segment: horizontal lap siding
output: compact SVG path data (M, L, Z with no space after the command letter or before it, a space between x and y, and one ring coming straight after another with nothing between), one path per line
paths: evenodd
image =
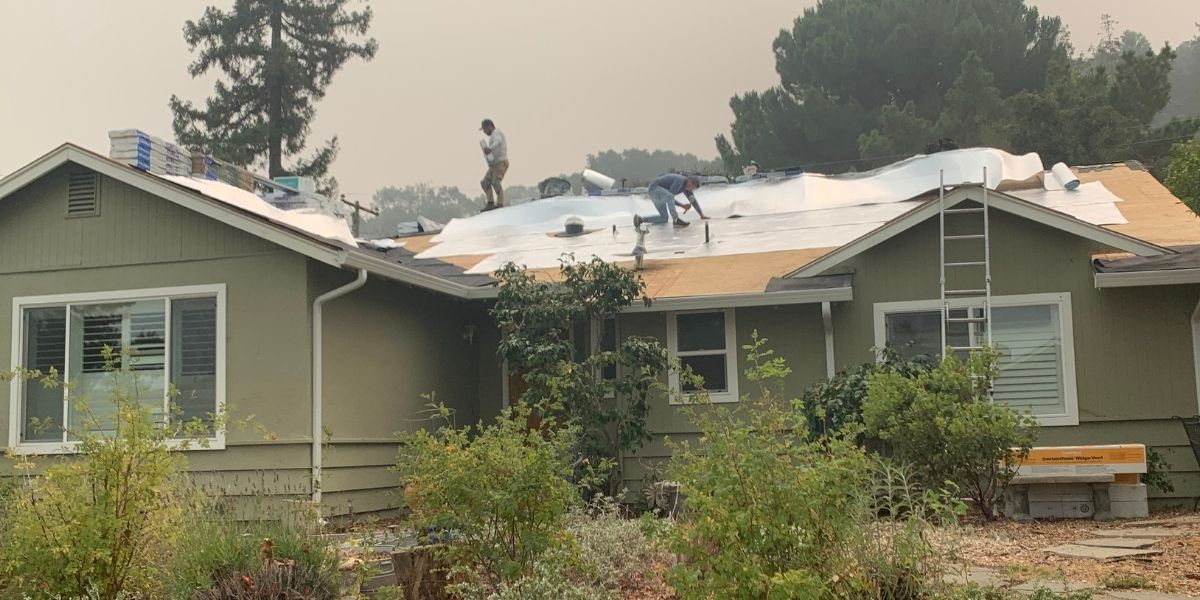
M196 449L184 453L195 483L211 493L229 496L229 502L245 507L266 504L280 505L286 499L311 494L309 395L310 364L306 259L234 228L111 179L101 177L100 214L96 217L67 219L64 215L67 165L0 201L0 369L11 366L11 309L14 297L223 283L226 287L226 405L230 419L225 450ZM0 436L7 444L10 386L0 386ZM0 461L0 476L12 473L9 461ZM72 460L63 456L44 460Z

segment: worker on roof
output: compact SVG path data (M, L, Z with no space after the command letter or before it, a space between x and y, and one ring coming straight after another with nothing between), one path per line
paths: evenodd
M686 227L689 223L679 218L676 208L683 208L685 212L694 207L702 219L707 219L694 195L694 191L700 187L701 183L699 178L695 176L685 176L677 174L666 174L660 176L652 181L649 187L649 196L659 214L655 216L648 216L634 215L634 225L639 228L642 223L655 224L665 224L668 220L668 212L674 227ZM675 196L682 192L688 199L687 203L676 201Z
M488 137L480 142L488 167L486 172L481 182L487 201L483 211L488 211L505 206L505 200L502 181L509 167L506 138L502 132L495 127L494 122L490 119L483 119L481 129Z

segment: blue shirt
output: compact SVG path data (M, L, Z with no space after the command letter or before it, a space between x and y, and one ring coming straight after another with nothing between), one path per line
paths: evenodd
M685 176L677 174L664 174L654 179L649 186L650 188L659 187L663 188L669 191L674 195L676 195L683 192L687 181Z

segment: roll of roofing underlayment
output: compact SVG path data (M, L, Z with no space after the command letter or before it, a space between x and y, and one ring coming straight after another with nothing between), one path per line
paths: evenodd
M1074 191L1079 187L1080 181L1065 163L1059 162L1052 166L1051 172L1059 181L1065 190Z
M603 190L611 189L615 183L615 179L593 170L585 168L582 173L582 176L584 180Z

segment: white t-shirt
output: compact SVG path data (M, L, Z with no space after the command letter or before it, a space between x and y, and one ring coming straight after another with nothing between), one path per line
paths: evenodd
M498 129L493 129L493 131L486 141L486 145L491 151L489 163L501 160L507 160L507 143L504 134Z

